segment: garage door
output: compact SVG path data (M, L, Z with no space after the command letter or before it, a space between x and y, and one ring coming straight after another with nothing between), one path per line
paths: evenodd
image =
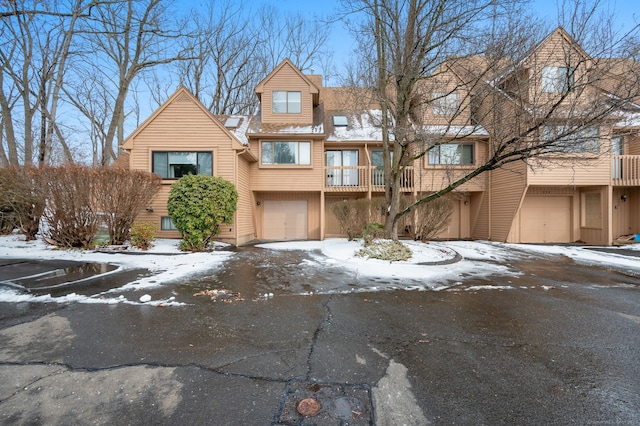
M265 239L286 240L290 240L307 239L307 200L266 200L263 202L264 208L264 220L263 227Z
M521 241L526 243L551 242L571 242L571 197L526 197L521 211Z

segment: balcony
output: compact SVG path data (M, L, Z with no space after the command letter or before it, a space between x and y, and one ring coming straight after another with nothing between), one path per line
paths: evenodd
M640 186L640 155L614 155L612 158L612 186Z
M375 166L325 166L325 191L330 192L367 192L370 190L374 192L384 192L384 170ZM403 171L401 178L401 192L412 192L414 188L414 172L413 167L406 167Z

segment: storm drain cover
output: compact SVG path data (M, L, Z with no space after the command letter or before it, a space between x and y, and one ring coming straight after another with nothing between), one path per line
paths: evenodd
M312 382L290 381L285 390L275 420L275 425L282 426L306 426L315 425L320 426L351 425L356 426L373 425L373 415L370 389L364 386L336 384L325 384Z

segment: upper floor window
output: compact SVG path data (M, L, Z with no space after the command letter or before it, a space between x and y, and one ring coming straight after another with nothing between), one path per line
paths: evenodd
M433 114L441 115L446 114L450 115L458 112L460 104L459 95L458 93L445 93L435 92L432 94L433 98Z
M296 113L301 113L301 91L272 91L272 103L273 113L287 113L291 114Z
M542 138L544 142L552 142L557 151L571 153L589 153L598 154L600 150L599 128L595 127L573 128L569 126L545 126L542 131Z
M261 163L264 165L311 165L311 142L279 142L263 141L261 144Z
M211 176L213 175L213 152L208 152L171 151L173 152L153 152L152 172L159 175L164 179L176 179L189 174L201 174Z
M436 165L469 165L474 164L474 148L473 144L453 144L449 143L435 146L429 151L429 164Z
M574 89L574 75L575 69L573 68L562 66L550 66L542 68L542 91L549 93L561 93L572 92Z

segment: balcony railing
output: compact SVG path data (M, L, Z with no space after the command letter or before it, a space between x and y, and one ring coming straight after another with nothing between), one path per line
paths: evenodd
M612 158L612 185L617 186L640 186L640 155L614 155Z
M380 168L373 166L325 166L325 190L333 192L361 192L370 190L373 191L384 192L384 171ZM403 171L401 178L401 190L404 192L412 192L414 184L414 174L413 167L406 167Z

